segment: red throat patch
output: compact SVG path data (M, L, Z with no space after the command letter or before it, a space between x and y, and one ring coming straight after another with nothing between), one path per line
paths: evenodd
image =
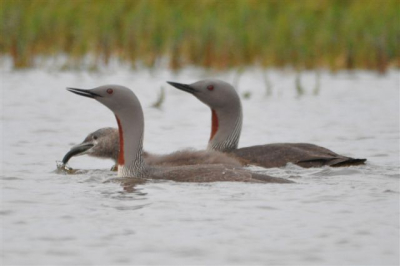
M219 124L217 115L215 110L212 109L212 124L210 140L211 141L215 135L217 133Z
M119 136L119 141L120 145L119 150L118 165L124 165L125 161L124 156L124 145L123 130L121 124L121 123L118 117L116 115L117 124L118 122Z

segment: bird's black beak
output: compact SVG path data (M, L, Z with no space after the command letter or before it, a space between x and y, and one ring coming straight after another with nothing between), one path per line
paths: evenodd
M80 89L76 88L67 88L68 91L72 92L81 96L90 97L88 98L102 97L102 96L95 93L89 90Z
M167 83L180 90L193 94L196 92L198 91L196 90L189 85L185 84L178 83L174 82L167 81Z
M71 148L71 150L66 154L62 160L62 162L65 166L70 159L71 158L78 155L82 155L86 153L88 150L94 146L94 144L90 143L81 143Z

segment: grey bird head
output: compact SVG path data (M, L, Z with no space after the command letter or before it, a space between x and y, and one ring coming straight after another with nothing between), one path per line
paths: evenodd
M184 84L173 82L167 82L176 88L189 93L193 95L205 104L209 106L212 112L212 125L208 149L224 152L229 152L237 148L240 136L242 125L242 111L240 99L233 86L223 81L216 79L206 79L190 84Z
M102 128L91 133L85 138L83 142L72 147L70 151L65 155L62 161L65 165L73 156L87 155L100 158L108 159L112 159L116 162L118 158L119 148L119 140L118 129L114 128Z
M201 101L212 109L216 110L221 109L228 107L233 104L237 104L239 97L235 90L233 86L228 83L221 80L215 79L206 79L190 84L185 84L173 82L166 82L168 83L176 88L181 90L192 94Z
M92 98L98 101L107 107L111 110L116 114L120 111L126 107L122 103L140 104L138 100L131 90L123 86L117 85L105 85L94 88L88 90L73 88L67 88L67 90L76 94L87 97Z
M142 150L143 148L144 118L141 105L135 94L129 89L123 86L117 85L104 85L88 90L73 88L66 88L70 91L81 96L92 98L109 108L114 114L118 123L120 144L118 160L118 177L143 177L146 173L146 166L143 160Z

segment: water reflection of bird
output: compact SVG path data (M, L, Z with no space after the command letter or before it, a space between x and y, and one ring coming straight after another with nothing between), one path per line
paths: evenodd
M188 85L174 82L167 82L176 88L194 95L198 99L210 107L212 116L211 134L207 149L219 151L230 154L244 163L256 165L268 168L271 167L280 167L289 163L293 163L302 167L320 167L326 165L335 167L364 164L367 159L356 159L340 155L330 150L313 144L301 143L279 143L260 145L242 148L237 149L242 127L242 111L241 102L239 97L233 86L223 81L215 79L206 79Z
M239 168L234 168L221 164L210 164L179 166L172 167L170 166L151 166L146 164L143 157L143 147L144 119L142 109L139 101L133 92L126 87L115 85L107 85L88 90L69 88L67 89L76 94L94 99L106 106L113 112L117 120L119 137L118 177L144 178L173 180L183 182L206 182L229 181L264 183L291 183L291 181L285 179L272 177L265 175L254 173L245 169Z

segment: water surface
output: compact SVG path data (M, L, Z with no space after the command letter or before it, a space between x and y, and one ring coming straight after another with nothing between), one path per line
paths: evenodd
M246 94L251 98L243 99L244 121L240 146L279 142L307 142L317 144L349 156L369 158L365 167L303 169L293 165L272 169L253 168L271 175L297 181L294 185L229 183L191 184L168 182L151 182L137 186L133 192L124 190L119 184L102 182L116 175L110 169L112 162L83 156L72 158L69 164L72 168L88 170L76 175L55 174L56 164L72 145L82 141L87 134L101 127L116 126L115 118L109 110L95 101L66 92L65 87L89 88L110 83L125 85L134 90L143 105L146 122L144 146L147 151L165 153L188 147L204 149L210 134L210 110L193 97L168 86L164 81L192 82L210 75L199 70L190 69L174 74L168 71L134 71L122 67L97 73L81 72L55 72L47 70L10 71L4 68L1 74L1 95L2 99L1 130L1 261L3 265L26 265L173 264L238 264L369 265L399 265L399 72L391 72L384 76L364 72L321 74L319 94L314 96L315 73L304 73L301 78L305 93L300 96L295 89L295 76L292 72L268 71L268 77L272 86L272 94L267 97L262 74L258 69L248 70L238 79L233 72L219 73L217 77L236 84L241 95ZM166 97L160 109L152 108L161 86L165 87Z

